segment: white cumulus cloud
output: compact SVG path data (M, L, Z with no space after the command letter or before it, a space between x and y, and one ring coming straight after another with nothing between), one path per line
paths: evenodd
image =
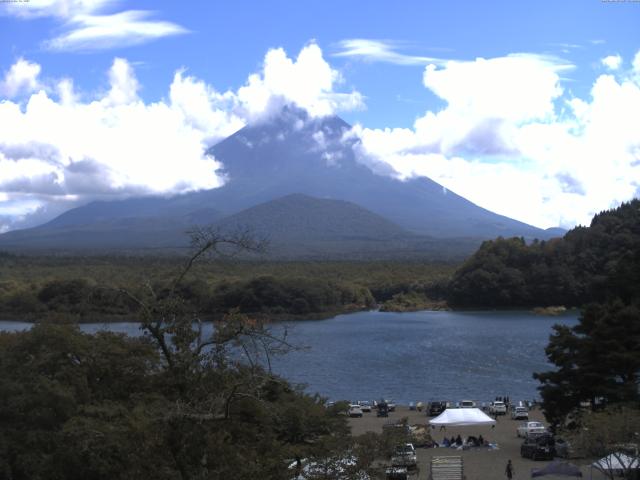
M622 58L621 56L616 54L617 55L610 55L601 59L601 62L607 69L612 70L618 70L620 67L622 63Z
M280 109L284 103L292 103L306 110L311 116L325 116L340 110L349 110L363 107L363 97L359 92L337 93L334 88L343 81L340 73L331 67L325 59L319 46L312 42L302 49L295 60L288 57L285 51L280 48L269 50L265 57L262 72L250 76L246 85L238 90L237 96L250 118L256 118Z
M102 96L88 102L78 102L71 80L62 80L58 86L59 98L42 90L34 94L23 104L6 101L0 102L0 123L4 126L0 131L0 190L12 206L13 212L23 206L22 215L60 203L77 204L97 198L114 198L138 194L171 194L218 186L221 182L216 173L219 163L204 154L213 136L187 120L181 104L170 102L145 103L137 96L138 82L129 62L116 58L109 72L110 89ZM232 129L242 125L239 121L227 123L229 118L222 116L219 121L224 123L211 129L219 134L232 133ZM177 75L171 87L174 91L185 85L185 80ZM210 113L215 119L215 110ZM22 220L18 215L13 220Z
M571 66L555 59L531 55L512 55L507 57L469 62L451 62L441 67L430 65L424 71L424 85L447 103L440 111L428 111L416 120L413 128L391 129L368 129L357 125L352 132L361 140L355 145L361 161L378 165L383 162L392 166L399 177L428 176L453 191L490 210L542 227L586 225L594 214L640 194L640 91L639 77L632 75L602 75L595 80L588 99L563 97L561 73Z
M109 73L111 88L103 98L87 103L78 103L70 95L65 101L52 98L43 90L30 97L23 110L19 104L8 102L0 103L0 118L5 126L0 133L0 189L10 192L15 191L68 195L90 193L104 194L149 193L175 193L192 189L213 187L220 184L215 174L216 162L204 155L203 133L187 124L181 112L165 102L145 104L136 95L137 81L128 63L122 59L116 59Z
M424 85L441 98L447 102L449 109L461 114L472 114L487 118L497 118L516 122L529 120L533 118L543 118L553 114L553 100L562 94L559 82L558 70L569 67L555 63L544 57L528 55L514 55L506 57L487 59L480 58L472 62L451 61L440 68L432 64L426 67L423 77Z
M8 98L12 98L21 93L27 94L33 92L38 86L38 76L41 70L40 65L28 61L20 57L10 68L5 74L4 79L0 84L0 94Z

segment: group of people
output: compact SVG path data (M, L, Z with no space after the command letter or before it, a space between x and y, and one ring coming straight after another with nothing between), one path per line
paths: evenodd
M454 439L453 435L450 439L445 437L440 445L440 446L445 447L460 447L464 445L477 447L485 445L485 441L482 435L477 436L479 437L469 436L464 442L460 435L458 435Z

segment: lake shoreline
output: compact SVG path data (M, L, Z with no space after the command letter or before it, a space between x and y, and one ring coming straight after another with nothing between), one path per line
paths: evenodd
M384 303L372 308L349 308L320 312L313 312L301 315L291 314L246 313L247 316L265 319L270 323L291 322L309 322L325 320L338 316L369 312L406 313L435 312L470 313L491 313L528 312L540 317L559 317L579 313L580 309L576 307L564 308L560 311L553 307L520 308L522 307L485 309L481 308L456 308L444 307L435 303L432 308L400 309L392 309L384 308ZM86 317L67 319L59 318L63 316L57 313L48 317L37 318L33 315L22 315L16 314L6 315L0 314L0 322L21 322L34 324L44 322L63 324L99 324L139 322L136 316L115 315ZM206 315L201 317L202 322L213 322L221 320L224 314Z
M246 313L247 316L266 319L269 323L290 322L301 322L326 320L337 316L368 312L407 313L433 312L472 313L485 313L494 312L498 313L521 312L528 312L540 317L560 317L566 315L572 315L580 312L580 307L537 307L525 308L521 307L505 308L452 308L439 302L433 302L429 308L415 308L395 309L385 308L385 304L380 304L373 308L360 308L356 306L335 310L296 315L291 313L281 314L261 313ZM76 318L65 321L60 313L42 318L34 318L34 315L22 315L18 314L4 315L0 313L0 322L17 322L32 323L47 322L63 324L77 324L139 322L136 317L120 315L95 316ZM224 314L206 315L201 317L202 322L214 322L222 319Z
M0 313L0 322L16 322L33 323L46 322L64 324L120 323L125 322L139 322L136 315L103 315L87 316L67 315L70 319L61 318L65 315L58 313L51 315L41 315L38 319L34 314L26 315L15 314L5 315ZM305 321L324 320L338 316L353 313L372 311L377 311L378 308L346 308L342 309L321 312L312 312L305 314L298 315L294 314L276 314L257 312L245 314L251 317L267 318L270 322ZM213 322L221 320L227 314L217 314L215 315L203 315L200 319L204 322Z

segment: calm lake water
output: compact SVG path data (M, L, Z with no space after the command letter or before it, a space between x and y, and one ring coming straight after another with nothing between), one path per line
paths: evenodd
M573 325L577 323L577 312L571 312L559 317L544 317L525 312L425 312L406 313L361 312L319 321L289 322L278 324L274 328L288 328L291 343L306 348L274 359L273 370L293 382L306 384L310 393L317 392L331 399L371 400L383 397L405 404L411 401L444 399L454 401L465 399L488 401L499 395L508 395L513 400L538 398L537 384L531 373L549 369L544 352L554 323ZM135 335L140 335L138 323L115 323L111 324L83 324L82 331L93 332L104 329ZM0 330L20 330L31 326L22 322L0 322Z

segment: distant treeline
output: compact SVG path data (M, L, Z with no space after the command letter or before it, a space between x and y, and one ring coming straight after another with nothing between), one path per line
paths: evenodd
M561 305L578 307L590 302L601 302L616 298L628 303L640 299L640 201L634 200L613 210L600 213L594 217L590 227L577 227L570 231L562 238L528 244L522 239L512 238L484 242L480 248L455 274L448 288L447 302L455 307L510 308Z
M351 311L373 308L377 304L385 304L386 309L396 310L426 308L429 301L443 301L447 282L456 266L413 262L237 262L217 261L198 265L189 280L182 283L178 293L193 311L204 317L218 317L233 309L243 313L264 315L276 319L315 318ZM133 319L139 310L135 298L152 291L160 298L171 289L171 278L184 262L181 258L108 257L21 257L4 254L0 258L0 318L10 319L78 321L101 321Z

